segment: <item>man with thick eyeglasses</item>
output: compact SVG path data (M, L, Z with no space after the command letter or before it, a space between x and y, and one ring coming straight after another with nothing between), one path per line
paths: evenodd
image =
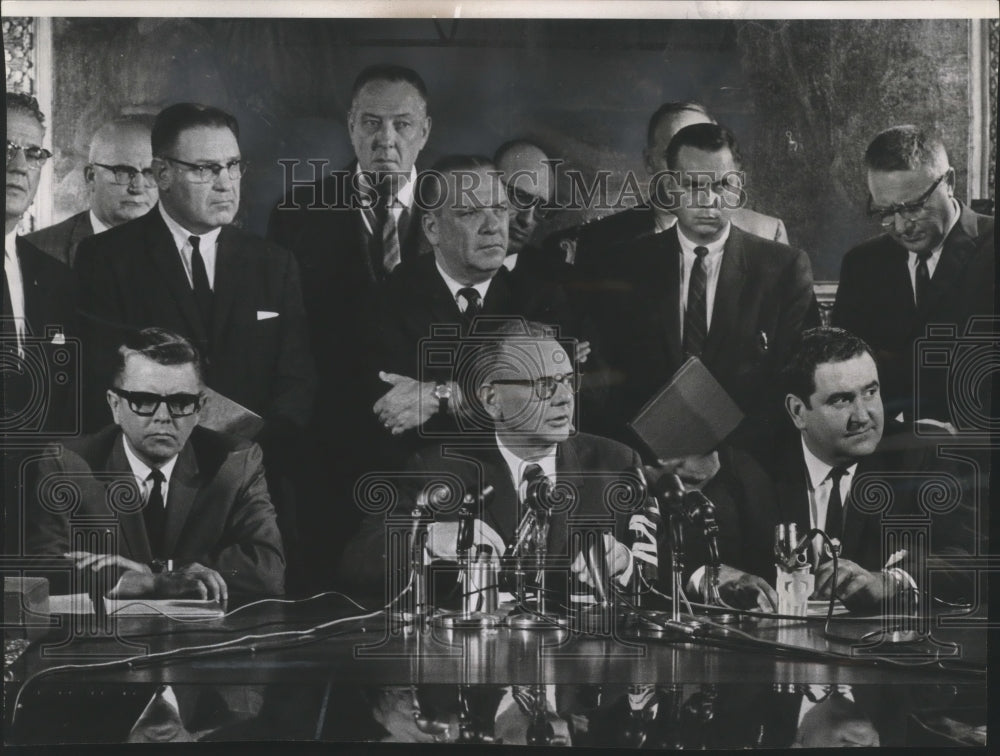
M198 427L204 398L200 354L186 339L162 329L148 327L119 347L113 385L106 394L115 424L89 436L73 439L39 464L29 514L28 553L70 562L91 594L115 598L192 596L225 602L231 592L247 595L275 595L284 593L284 560L282 542L264 475L261 449L251 442ZM79 504L71 511L60 505L59 490L69 484L79 493ZM97 531L106 533L102 541L85 534L88 519L102 518ZM103 542L104 549L96 551L89 544Z
M541 148L527 140L512 140L498 147L493 159L501 175L507 192L510 222L509 226L507 256L503 262L506 268L521 275L541 276L551 280L564 280L567 274L565 257L550 254L542 248L536 235L540 226L551 217L556 208L554 204L555 178L551 161Z
M609 488L621 482L621 475L642 465L637 454L631 448L611 440L575 431L575 406L580 380L571 358L548 325L511 318L496 325L491 335L482 339L468 369L464 389L476 398L476 412L490 429L488 439L457 436L445 446L434 444L421 447L406 464L406 471L413 474L414 488L405 485L398 512L409 512L419 491L430 482L460 480L465 491L475 493L490 485L495 492L475 514L471 536L476 547L488 546L495 559L505 554L517 539L518 525L528 506L529 488L543 483L551 492L542 506L551 508L547 539L548 557L563 561L563 578L549 583L556 592L563 592L570 574L589 584L594 581L586 558L570 542L573 523L596 523L603 532L605 564L608 575L623 584L632 570L632 553L626 545L626 514L607 507ZM386 569L406 570L407 565L387 565L385 515L369 516L345 552L341 570L345 582L372 587L382 586ZM431 559L455 560L459 527L454 510L447 514L437 513L428 528L427 551Z
M862 337L873 349L882 379L882 391L888 416L912 422L925 419L954 428L956 418L949 397L964 394L960 401L983 416L989 416L988 379L976 386L948 388L949 371L925 363L914 350L931 325L954 329L952 346L965 335L967 325L972 317L994 315L995 250L993 218L975 213L955 197L956 177L940 137L913 124L888 128L873 139L865 153L868 189L867 212L882 229L882 234L852 249L844 256L832 322Z
M73 268L77 247L82 239L142 216L156 204L158 192L151 165L152 159L150 136L153 118L146 115L132 115L118 118L103 124L95 133L91 141L88 162L82 169L89 199L89 208L54 225L28 235L28 239L46 253Z

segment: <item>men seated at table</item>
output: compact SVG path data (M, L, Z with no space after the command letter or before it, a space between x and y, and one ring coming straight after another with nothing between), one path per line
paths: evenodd
M200 353L185 338L162 329L147 328L125 342L118 350L116 370L106 397L115 423L95 434L67 441L39 463L28 514L28 553L64 559L68 573L74 567L80 574L75 586L114 598L189 596L225 600L229 594L283 594L285 562L275 514L264 477L261 450L256 444L197 426L205 402Z
M624 515L617 516L606 504L607 489L640 464L637 453L622 444L596 436L574 432L575 406L578 377L572 360L546 325L517 320L499 326L495 336L482 344L463 387L467 396L475 395L481 420L490 420L493 429L486 435L475 435L444 445L431 445L416 453L406 466L402 498L390 518L406 517L421 493L439 482L452 489L456 480L466 492L477 493L492 485L494 493L474 516L474 545L490 547L495 558L505 553L514 542L532 485L545 484L555 487L551 501L562 503L551 510L547 544L549 558L560 559L584 582L590 582L590 572L582 553L570 553L573 533L588 526L602 531L608 574L623 582L631 572L631 553L626 544ZM387 564L387 515L370 515L345 551L341 570L346 582L371 588L381 587L387 569L403 575L409 565ZM449 514L439 514L428 527L427 551L432 559L455 560L458 525L453 507Z
M842 543L835 585L832 561L819 535L809 545L809 555L815 571L815 598L837 597L851 610L873 610L901 592L918 592L921 606L929 609L931 593L954 601L971 598L967 575L950 567L948 559L974 553L976 542L966 475L937 458L935 446L920 443L898 423L885 422L878 371L869 345L843 329L823 327L806 331L782 374L786 412L796 431L777 447L770 464L762 467L749 455L734 454L723 460L721 472L704 490L715 501L720 529L720 593L725 601L744 607L775 608L775 527L780 523L796 523L801 536L816 527ZM928 527L927 553L918 553L919 539L901 545L896 535L915 525ZM696 589L704 591L704 571L699 567L690 579Z

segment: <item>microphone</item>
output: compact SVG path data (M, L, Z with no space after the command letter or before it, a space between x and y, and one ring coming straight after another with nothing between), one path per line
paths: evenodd
M656 498L649 495L649 485L641 466L635 466L628 471L639 480L639 497L643 504L640 510L631 515L628 525L631 541L630 548L634 562L635 574L639 581L639 586L652 584L658 577L658 543L662 521L659 507Z
M653 495L662 502L665 508L672 513L682 514L685 487L679 476L675 474L664 474L655 481L650 488Z

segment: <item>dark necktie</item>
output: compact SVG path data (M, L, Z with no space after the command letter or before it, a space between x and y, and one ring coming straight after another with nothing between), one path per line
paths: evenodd
M705 260L708 251L707 247L699 246L694 249L696 258L690 277L684 321L683 348L686 356L696 356L702 353L708 330L707 315L707 274Z
M831 469L828 478L831 482L831 489L828 502L825 526L824 530L830 538L842 538L844 511L840 485L842 479L848 472L847 468L839 466Z
M401 260L399 232L395 215L392 211L395 201L395 197L386 181L377 188L374 212L375 222L373 228L373 243L377 253L375 263L380 265L384 274L391 273Z
M915 305L918 311L925 302L930 282L930 274L928 266L928 262L930 255L930 251L926 251L918 253L918 261L915 273Z
M466 306L462 314L465 321L469 322L482 312L482 299L479 293L475 288L470 287L466 287L458 290L457 296L465 300Z
M161 470L154 468L146 479L153 482L143 511L147 534L151 549L154 558L161 559L165 557L163 544L166 516L162 488L165 478Z
M207 334L211 332L213 304L213 294L208 280L207 271L200 250L200 240L198 236L193 235L188 238L192 248L191 264L194 296Z

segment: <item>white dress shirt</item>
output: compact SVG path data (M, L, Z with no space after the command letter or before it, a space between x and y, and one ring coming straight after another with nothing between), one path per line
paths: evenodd
M961 210L956 199L952 198L952 204L953 216L942 237L941 241L934 249L928 258L927 265L929 277L933 278L938 263L942 254L945 240L959 220L961 214ZM909 275L915 303L916 303L916 272L919 261L919 257L915 252L909 251L907 263Z
M95 235L108 230L112 227L104 223L98 218L91 209L89 212L89 217L92 228Z
M404 209L410 210L414 197L414 189L417 173L415 165L411 170L409 179L403 183L398 192L393 198L393 203L390 209L397 224ZM361 187L368 189L373 189L367 175L361 169L358 163L355 168L355 175L359 177L358 182ZM361 214L369 235L373 233L372 223L368 212L362 212Z
M808 479L810 510L810 520L809 527L827 530L827 511L834 481L829 477L833 467L819 459L810 451L803 439L802 446ZM847 473L841 477L839 485L844 516L847 510L848 496L857 466L856 463L846 467ZM813 552L817 559L822 552L823 542L822 536L816 536L813 541Z
M199 251L204 263L210 288L214 290L214 278L216 266L217 248L217 241L221 231L221 227L212 230L204 234L194 234L183 227L168 214L161 203L158 203L159 211L169 230L180 255L189 284L194 288L192 265L193 248L189 240L190 236L198 236L200 240L199 245Z
M26 318L23 279L16 249L16 241L17 235L15 230L5 236L5 251L4 268L9 290L11 310L15 319L15 327L18 344L18 354L23 358L25 353L23 348L26 331Z
M439 273L446 284L454 300L458 306L460 311L464 313L468 303L464 297L458 296L458 291L464 288L473 288L478 292L482 301L485 302L486 295L492 281L492 277L482 282L475 284L470 287L460 283L447 274L441 266L439 262L435 261L435 264Z
M123 435L123 444L126 457L144 501L148 501L153 487L153 482L149 477L153 469L140 459L131 448L131 442ZM161 487L164 509L167 505L170 480L179 455L175 455L159 468L165 479Z

